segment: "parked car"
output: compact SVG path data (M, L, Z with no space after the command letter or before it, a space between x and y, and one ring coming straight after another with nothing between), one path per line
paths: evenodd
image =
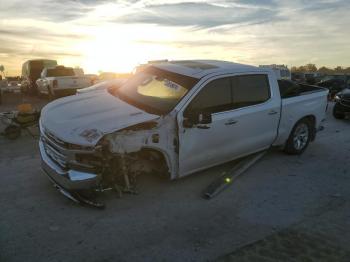
M7 85L4 91L9 92L20 92L21 88L21 78L19 77L6 77L7 83Z
M338 119L344 119L347 114L350 114L350 89L348 88L346 89L345 89L335 95L335 104L333 108L333 116Z
M291 80L298 83L302 83L306 82L305 74L304 73L294 72L291 75Z
M305 82L308 84L312 85L316 84L317 81L318 83L317 78L318 77L316 73L305 73Z
M329 88L329 95L330 99L333 99L336 93L340 92L341 91L346 88L350 87L350 78L348 79L345 77L340 77L328 76L316 84L318 85L318 86L327 88L328 90Z
M36 94L37 92L37 87L36 82L40 77L40 75L42 71L45 67L50 67L58 65L56 60L40 59L36 59L34 60L29 60L25 62L22 66L22 75L21 92L23 93Z
M91 81L89 77L83 76L76 76L74 69L70 67L58 66L53 67L49 67L44 69L41 74L41 78L38 79L36 83L38 87L38 92L41 94L45 94L52 98L59 96L63 96L75 94L77 89L81 89L91 85Z
M148 172L165 174L171 179L177 179L216 165L276 146L283 147L288 154L301 154L315 138L326 111L328 90L315 86L301 85L297 92L281 99L279 86L274 72L268 69L221 61L203 60L171 61L150 66L143 71L137 73L119 88L101 90L64 98L51 102L43 108L40 121L41 138L39 144L43 169L56 186L65 194L72 197L72 192L88 189L119 188L130 188L138 174Z

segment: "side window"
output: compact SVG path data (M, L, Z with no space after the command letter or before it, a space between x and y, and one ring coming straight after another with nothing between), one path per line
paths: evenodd
M234 78L233 87L233 102L234 108L238 108L257 104L262 103L266 101L270 98L270 89L268 80L267 75L261 75L252 75L238 76Z
M225 111L232 109L231 90L231 83L230 78L223 78L217 79L212 81L205 86L197 95L192 101L185 112L189 113L203 113L201 112L213 113Z

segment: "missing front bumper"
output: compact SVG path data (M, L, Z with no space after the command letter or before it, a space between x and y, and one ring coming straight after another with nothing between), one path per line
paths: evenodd
M73 170L64 170L52 160L46 153L44 145L42 141L40 141L39 146L41 158L41 164L42 168L53 183L59 186L67 191L93 189L98 187L100 180L100 176L97 174L90 173Z

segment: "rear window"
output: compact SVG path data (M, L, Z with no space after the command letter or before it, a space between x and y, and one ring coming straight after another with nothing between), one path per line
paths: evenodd
M47 69L47 77L53 77L70 76L74 76L75 74L73 68L56 68L52 69Z
M280 94L282 98L286 98L299 95L300 91L300 85L292 81L286 80L278 80L279 90L280 90Z

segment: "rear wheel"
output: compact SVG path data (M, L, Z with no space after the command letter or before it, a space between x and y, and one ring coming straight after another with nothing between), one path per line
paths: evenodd
M289 154L301 154L304 152L308 145L311 139L312 133L312 129L311 122L307 119L303 119L296 123L296 124L293 128L291 133L287 141L284 151Z
M340 104L336 103L333 108L333 116L337 119L343 119L345 118L345 114L339 110L339 105Z

